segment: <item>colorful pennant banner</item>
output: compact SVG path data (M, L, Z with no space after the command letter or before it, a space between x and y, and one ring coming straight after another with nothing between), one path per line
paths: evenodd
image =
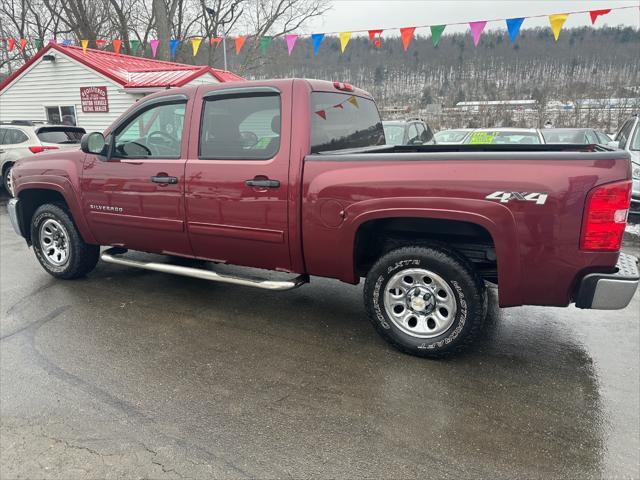
M558 42L561 31L569 15L578 14L588 14L593 26L598 18L609 13L614 10L622 10L630 8L638 9L636 6L624 6L615 8L579 11L557 14L474 21L463 23L459 22L450 24L407 26L399 29L404 51L408 51L410 45L418 28L429 28L433 46L437 47L441 40L443 33L448 25L468 25L474 45L478 46L482 33L489 22L505 21L510 42L514 45L519 35L522 25L527 18L535 18L548 17L549 24L555 41ZM340 52L344 54L354 33L367 33L371 44L373 48L381 48L381 36L385 29L369 29L326 33L298 34L291 33L284 35L288 56L292 55L298 39L302 37L310 37L312 41L313 55L318 55L322 44L329 35L337 35L340 47ZM25 38L7 38L1 39L5 41L7 50L11 52L15 50L17 40L22 53L30 42ZM274 37L267 35L254 37L262 55L266 55ZM244 35L227 38L234 41L236 55L240 54L248 37ZM203 37L192 37L190 40L193 56L197 55L204 39ZM176 58L177 49L182 39L175 38L168 41L172 60ZM160 39L152 39L148 41L153 59L157 57ZM130 54L137 55L142 43L138 40L130 40L129 45ZM110 43L115 54L120 54L122 43L121 39L112 39ZM217 48L222 41L223 37L210 37L208 43L213 48ZM44 44L43 38L35 38L31 40L36 49L41 49ZM105 49L108 40L103 39L96 39L95 46L99 49ZM86 53L90 43L88 39L80 39L82 50ZM74 44L70 39L65 39L60 43L65 46ZM49 43L56 44L56 39L50 39Z

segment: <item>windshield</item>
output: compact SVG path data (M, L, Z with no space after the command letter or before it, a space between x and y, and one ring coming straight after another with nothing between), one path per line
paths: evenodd
M446 130L436 133L434 137L437 143L455 143L462 142L469 131L457 130Z
M534 132L504 131L475 131L465 141L466 144L541 144L538 134Z
M386 139L386 144L397 145L402 145L404 140L404 126L400 125L385 124L383 123L384 132Z
M543 130L542 134L547 144L587 144L589 143L584 132L579 130L575 131L563 131Z
M376 105L372 100L354 95L324 92L311 92L311 153L317 153L323 151L368 147L385 144L385 137L383 128Z
M79 143L85 131L83 128L71 127L73 128L65 127L45 127L38 129L37 134L38 139L45 143L68 144L75 144Z
M631 141L630 149L635 151L639 151L640 149L640 125L639 123L636 129L634 138L632 142Z

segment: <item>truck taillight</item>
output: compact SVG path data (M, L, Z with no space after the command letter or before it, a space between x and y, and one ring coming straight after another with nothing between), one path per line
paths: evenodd
M334 88L344 91L353 92L354 88L351 84L347 83L339 82L335 81L334 83L333 81Z
M29 149L34 154L43 152L49 150L54 150L59 148L60 147L52 146L41 146L37 145L35 146L30 146Z
M587 204L580 245L580 249L594 251L618 251L621 246L622 239L626 224L631 195L631 181L625 181L604 185L593 190L588 194Z

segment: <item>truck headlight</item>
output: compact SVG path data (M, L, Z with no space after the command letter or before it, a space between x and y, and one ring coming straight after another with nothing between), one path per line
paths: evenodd
M633 166L632 171L632 175L633 179L640 179L640 166Z

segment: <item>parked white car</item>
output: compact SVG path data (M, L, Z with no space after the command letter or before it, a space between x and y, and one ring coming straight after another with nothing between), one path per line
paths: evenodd
M616 134L611 145L629 152L631 156L632 165L633 185L630 213L636 216L640 216L640 114L635 114L624 122Z
M51 150L62 149L75 149L79 148L82 135L87 132L82 128L74 126L48 124L43 122L22 120L17 120L10 122L0 122L0 168L3 186L8 193L13 197L11 170L14 163L20 158Z
M475 129L469 128L461 128L459 129L452 129L444 130L437 132L434 136L436 144L462 144L467 135Z

